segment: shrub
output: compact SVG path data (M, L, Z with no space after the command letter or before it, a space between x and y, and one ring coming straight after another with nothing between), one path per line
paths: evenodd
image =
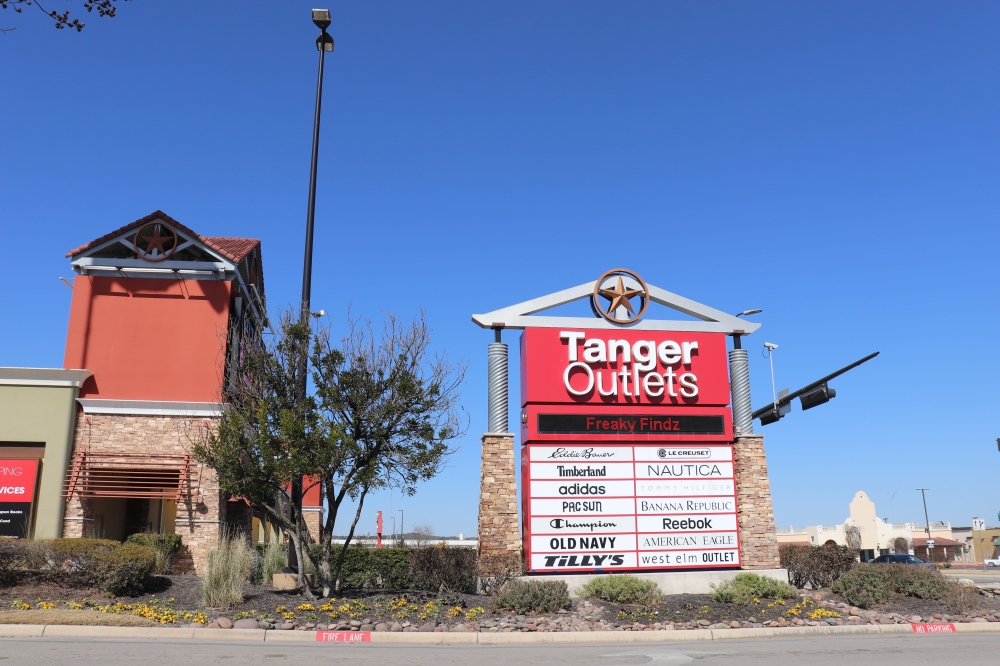
M122 545L117 541L101 539L72 538L48 539L38 542L46 555L47 563L46 570L68 575L70 582L91 587L101 587L101 571L103 566L100 560L100 555L110 553Z
M142 594L148 585L157 561L156 551L150 547L134 543L125 543L110 551L101 549L96 551L95 560L100 589L113 596Z
M172 557L180 548L182 544L180 535L172 534L138 533L131 535L126 539L126 543L134 543L152 548L156 555L156 562L154 573L161 574L170 572L172 565Z
M521 615L530 612L541 613L550 613L569 608L571 604L566 583L561 581L534 581L514 580L505 585L495 597L493 605L499 609L509 609Z
M444 545L425 548L418 548L411 551L408 559L410 583L412 587L433 592L457 592L476 593L476 550L464 548L451 548Z
M271 584L273 575L280 572L288 565L287 558L287 544L274 539L266 543L257 545L257 553L259 557L255 570L254 581L265 586Z
M750 605L754 603L754 599L762 599L783 600L795 597L798 591L791 585L772 578L752 573L741 573L717 586L712 585L713 590L710 596L713 601L721 603L734 603L740 605Z
M580 591L580 596L594 598L613 603L622 604L639 604L648 605L657 604L662 601L662 594L655 582L641 579L631 575L618 574L597 577L590 580Z
M848 603L861 608L868 608L886 601L892 593L889 572L877 565L860 564L841 576L833 585L833 591L842 595ZM906 565L884 565L900 567Z
M506 584L522 575L524 571L524 563L523 556L519 551L504 552L488 551L477 555L477 573L479 581L479 592L489 596L494 596Z
M979 607L981 598L977 587L973 585L962 584L956 581L946 581L944 590L943 599L948 608L952 613L959 614L965 614Z
M226 535L220 538L218 547L208 552L206 570L202 582L202 597L206 606L218 608L231 607L243 602L242 585L249 578L253 561L253 552L243 537Z
M800 588L808 585L814 589L829 587L841 576L852 568L856 563L855 552L847 547L829 543L819 547L807 546L785 545L779 546L779 551L781 566L788 570L791 584Z
M5 537L0 537L0 583L12 581L20 570L36 570L42 568L45 563L44 551L40 548L38 543L27 539L17 539Z
M341 589L405 589L410 587L409 556L411 548L392 548L374 549L352 545L346 552L344 566L341 573ZM340 552L340 546L335 544L331 556L331 575L335 575L336 562ZM322 549L320 545L312 545L314 555L320 562Z
M875 565L887 573L892 591L916 598L936 600L940 599L945 595L947 580L937 571L923 566L895 565Z

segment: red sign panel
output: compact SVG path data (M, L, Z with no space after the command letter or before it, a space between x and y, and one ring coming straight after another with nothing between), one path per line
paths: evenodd
M29 536L31 508L34 499L39 460L0 459L0 537L25 538Z
M657 331L526 328L521 337L521 386L522 403L583 404L598 406L726 406L730 401L725 334Z
M724 568L738 568L740 563L734 463L731 445L700 442L651 444L552 444L529 444L522 449L522 500L524 511L523 544L529 570L536 573Z

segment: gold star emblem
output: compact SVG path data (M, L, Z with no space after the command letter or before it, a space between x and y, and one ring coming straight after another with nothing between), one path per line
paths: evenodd
M646 310L649 301L647 285L639 275L633 271L621 268L617 268L606 272L596 281L591 303L595 314L612 323L622 325L629 324L640 319ZM638 284L638 289L626 288L623 278L628 278ZM620 308L624 308L626 314L623 318L619 318L614 315ZM612 282L612 278L616 278L612 287L604 288L603 284ZM607 299L610 303L606 309L600 299ZM636 297L640 299L640 304L634 304L632 299Z
M612 289L599 289L599 294L605 298L609 299L611 302L608 308L608 313L614 313L620 306L624 306L631 314L635 315L635 310L630 301L631 297L642 294L642 290L630 289L625 288L622 277L618 275L617 280L617 285Z

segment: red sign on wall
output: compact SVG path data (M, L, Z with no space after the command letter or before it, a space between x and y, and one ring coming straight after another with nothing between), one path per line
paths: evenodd
M668 406L677 405L700 406L726 406L730 401L725 334L716 333L542 328L526 328L521 336L521 387L522 403L561 403L617 406Z
M27 538L30 534L30 523L31 509L35 494L35 488L38 470L38 460L0 459L0 537Z

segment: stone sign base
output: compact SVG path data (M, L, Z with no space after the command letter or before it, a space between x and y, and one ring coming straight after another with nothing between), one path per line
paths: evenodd
M640 579L654 581L663 593L668 595L679 594L709 594L712 590L711 584L717 585L744 571L737 570L709 570L674 572L626 572ZM596 576L593 574L547 574L524 577L524 580L543 581L565 581L571 597L577 597L579 589ZM758 569L753 573L788 583L788 574L786 569Z
M487 433L482 436L481 485L478 522L478 545L480 553L518 553L521 549L521 540L519 528L519 510L516 497L517 493L515 475L514 433Z

